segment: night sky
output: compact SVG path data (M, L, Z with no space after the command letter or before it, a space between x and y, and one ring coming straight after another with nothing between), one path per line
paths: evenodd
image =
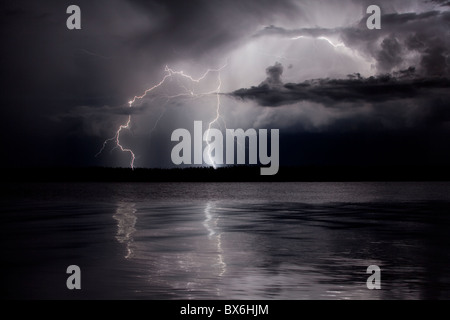
M107 144L103 153L96 157L105 140L114 136L117 129L131 115L130 128L121 134L121 144L136 154L135 167L171 167L170 153L175 143L171 141L171 133L178 128L193 129L194 120L202 120L205 126L216 116L216 101L220 98L220 120L214 125L218 128L280 129L280 165L340 164L355 165L440 165L450 163L450 5L446 0L306 1L238 0L150 1L126 0L25 1L1 1L0 12L2 46L0 63L1 87L1 167L94 166L128 167L130 155L114 148L114 143ZM174 76L130 108L128 102L160 82L166 74L166 66L198 79L209 69L224 68L219 72L212 72L198 83L181 76ZM377 4L382 9L381 30L369 30L366 25L368 5ZM68 30L66 8L74 3L81 8L81 30Z

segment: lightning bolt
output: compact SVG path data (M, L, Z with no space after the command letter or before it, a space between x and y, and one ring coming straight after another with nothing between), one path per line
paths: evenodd
M130 127L131 119L131 115L129 115L126 124L120 126L115 135L115 136L109 139L105 140L101 149L96 155L97 158L104 150L108 142L113 141L115 141L116 147L114 148L119 148L122 152L126 152L131 154L130 166L133 170L134 168L135 155L134 153L131 149L125 148L121 145L120 140L120 134L123 129L129 129Z
M341 47L345 47L346 46L342 43L336 43L338 44L333 43L330 39L324 36L321 36L316 38L316 39L321 40L323 40L327 42L332 46L335 48ZM297 37L292 37L291 40L297 40L306 38L310 38L309 37L303 36L295 36ZM313 38L312 36L311 38Z
M214 119L209 123L207 133L207 147L209 160L215 170L217 168L212 157L211 152L211 145L209 141L210 135L211 130L213 125L219 121L220 117L220 106L221 108L220 94L222 82L221 80L220 73L218 73L218 86L216 92L217 101L216 108L216 115Z
M220 117L220 92L222 83L220 73L223 69L227 67L227 63L218 69L208 69L203 75L198 78L194 78L193 76L187 74L183 71L176 71L166 66L165 69L165 75L158 83L144 91L142 95L137 95L133 97L133 99L128 102L128 107L132 108L137 101L143 99L165 83L168 79L176 76L182 78L186 79L194 83L199 83L207 77L211 73L218 73L218 85L216 89L210 92L196 93L183 85L184 92L170 96L166 96L167 102L172 99L182 97L194 97L198 98L203 96L215 94L217 98L216 109L216 117L209 123L208 130L208 137L207 144L209 159L215 169L216 167L211 155L211 146L209 140L209 134L213 125L219 121ZM112 149L119 149L123 152L130 154L130 168L134 170L134 164L136 157L134 152L129 148L125 148L120 141L120 135L124 129L129 130L132 119L130 114L125 124L120 125L115 134L112 138L105 140L100 150L96 155L97 158L105 149L109 142L114 142L116 146ZM158 119L155 124L153 131L164 114L164 111Z

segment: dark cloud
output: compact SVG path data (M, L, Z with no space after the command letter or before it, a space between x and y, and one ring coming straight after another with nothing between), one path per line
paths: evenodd
M305 81L301 83L289 83L282 85L270 86L266 80L261 85L247 89L241 89L234 91L231 95L238 98L254 100L262 106L269 106L273 107L286 105L304 101L309 101L322 104L326 106L335 106L340 103L378 103L406 99L432 97L440 96L450 98L450 78L426 78L414 76L414 68L409 69L400 71L393 74L386 74L375 77L363 78L359 74L351 75L346 79L321 79ZM281 69L280 63L271 68Z
M2 2L0 13L2 44L2 79L12 96L30 96L44 98L50 96L68 101L77 100L75 105L94 104L100 107L106 104L110 105L122 103L124 98L145 88L151 78L159 77L165 65L183 61L214 65L224 64L228 49L236 46L253 33L259 24L271 21L274 16L283 15L287 18L294 15L294 7L291 0L274 1L216 1L193 0L188 2L160 0L145 1L141 0L98 0L94 2L85 0L76 1L82 12L82 30L70 31L66 29L66 9L72 2L67 1L45 0L38 3L23 0ZM91 97L100 97L95 102Z
M282 64L277 62L274 66L271 66L266 69L267 79L261 83L262 86L266 86L270 88L276 87L280 87L283 83L282 84L281 77L284 69L282 65Z
M309 37L315 37L334 35L339 33L341 29L337 29L315 28L306 28L290 30L278 26L270 25L259 31L252 37L260 37L270 35L279 36L279 35L283 36L292 37L304 36Z
M149 106L145 104L138 107L131 108L127 105L117 107L105 106L100 107L86 106L81 106L71 109L68 113L55 115L53 119L58 121L62 121L67 118L80 118L101 117L107 118L111 116L122 115L120 116L137 115L144 113L149 107Z
M194 0L187 2L172 0L161 0L151 1L135 0L138 7L146 12L158 11L164 17L158 28L138 35L135 40L137 44L146 47L152 47L151 39L156 41L158 45L167 44L171 50L175 50L175 55L183 55L183 58L204 56L208 55L208 51L219 51L225 49L227 44L235 45L237 41L242 40L243 36L248 36L254 27L263 20L270 21L272 17L281 13L294 18L293 12L298 12L293 1L285 0L274 2L270 0L253 1L249 0L240 0L224 1L212 0L208 1L200 0Z
M397 39L393 35L385 38L381 44L381 50L377 53L378 69L383 71L387 70L391 70L402 62L403 58L402 53L403 50L401 45Z

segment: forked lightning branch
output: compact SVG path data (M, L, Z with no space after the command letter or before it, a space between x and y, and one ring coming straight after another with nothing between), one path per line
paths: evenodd
M218 74L218 84L217 89L211 92L196 93L188 88L184 88L184 91L176 95L168 97L166 98L173 98L185 96L195 96L195 97L214 94L217 94L217 117L210 123L210 127L219 119L220 115L220 97L219 97L221 85L220 71L227 66L225 65L219 69L208 69L200 78L196 79L189 75L187 75L182 71L175 71L167 66L165 68L166 73L160 82L146 90L142 95L136 96L128 102L129 108L132 108L137 100L141 100L153 93L156 89L160 87L169 79L176 76L184 78L194 83L198 83L205 79L209 74L214 72ZM129 148L124 147L120 140L121 130L130 129L130 126L132 118L130 113L128 117L127 122L122 125L121 124L112 138L105 140L102 147L96 156L99 156L105 149L108 143L113 142L115 146L113 147L119 149L119 150L130 154L130 165L131 169L134 169L134 164L136 157L134 152Z
M176 71L166 66L165 70L166 74L157 84L144 91L142 95L136 96L128 102L128 107L133 108L136 101L141 100L155 93L156 89L164 85L169 78L179 77L193 83L199 83L205 80L208 75L217 74L217 86L215 90L204 92L196 92L184 86L179 93L165 97L169 100L182 97L194 98L215 95L215 116L209 123L206 130L203 134L203 125L201 121L194 121L194 160L191 159L192 141L190 132L185 129L176 129L172 134L171 140L180 142L173 149L171 155L172 162L176 165L199 165L206 164L215 168L220 165L245 164L248 156L248 164L255 165L259 163L263 165L271 165L267 168L261 168L261 175L274 175L278 172L279 164L279 129L272 129L270 139L267 129L260 129L258 134L255 129L249 129L245 131L241 129L234 130L225 128L226 150L224 150L224 137L221 131L215 127L221 118L221 88L222 84L221 71L227 66L226 64L218 69L208 69L200 78L195 78L181 71ZM130 148L124 146L121 141L121 133L125 130L129 130L132 120L131 113L127 119L116 131L114 136L109 139L105 140L97 156L103 152L109 143L113 144L114 148L130 155L130 168L134 170L136 157L135 152ZM203 142L207 143L203 152ZM269 154L269 141L270 143L270 157ZM235 148L237 151L235 156Z

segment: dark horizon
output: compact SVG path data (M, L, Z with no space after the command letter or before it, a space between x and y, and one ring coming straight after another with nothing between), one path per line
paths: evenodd
M211 167L159 168L134 168L82 167L27 168L1 169L1 175L0 182L4 183L9 182L355 182L362 181L366 182L395 181L450 181L450 166L334 166L316 166L289 167L281 166L277 175L267 176L260 175L260 166L230 166L215 169Z

